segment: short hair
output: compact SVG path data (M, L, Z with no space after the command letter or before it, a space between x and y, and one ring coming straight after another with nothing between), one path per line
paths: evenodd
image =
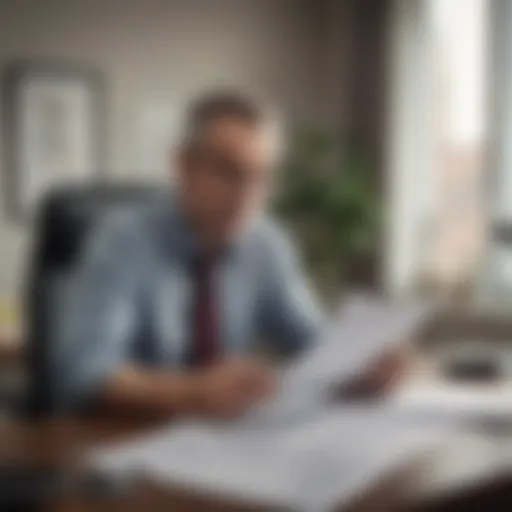
M194 145L200 139L204 128L212 122L225 118L229 118L241 121L250 125L256 125L263 124L264 120L264 115L263 110L255 100L247 95L239 91L229 90L223 90L210 93L201 96L191 103L186 113L185 122L185 142L187 146Z

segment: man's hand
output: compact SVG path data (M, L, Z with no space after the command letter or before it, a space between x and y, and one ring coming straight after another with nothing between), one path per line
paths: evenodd
M155 372L136 367L125 366L107 382L100 397L99 406L111 412L134 414L164 419L176 416L190 416L231 417L241 414L258 401L272 393L274 389L275 381L271 368L257 361L251 360L227 360L209 368L187 372Z
M340 388L341 395L347 397L371 397L380 396L391 391L404 376L410 357L410 352L407 347L401 347L384 354L360 377Z
M195 412L202 415L225 418L240 415L253 405L273 392L275 388L275 378L269 367L257 361L245 360L227 360L201 372L192 378L194 391Z

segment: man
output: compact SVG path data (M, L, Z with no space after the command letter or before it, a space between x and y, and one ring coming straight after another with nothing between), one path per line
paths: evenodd
M273 377L270 369L254 357L255 342L263 339L284 355L296 354L313 339L321 321L321 316L306 285L292 247L280 231L269 221L260 215L269 192L273 166L271 142L263 114L252 101L236 93L223 93L203 98L191 107L177 163L177 185L164 206L155 206L148 211L121 212L106 220L100 231L92 236L76 276L69 285L69 299L56 326L53 391L56 409L68 410L92 405L106 407L110 410L155 414L159 416L180 415L232 416L240 413L272 391ZM382 363L377 371L369 372L379 386L394 372L385 371L382 378Z

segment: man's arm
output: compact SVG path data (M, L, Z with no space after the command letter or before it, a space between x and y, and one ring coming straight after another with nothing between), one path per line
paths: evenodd
M137 325L136 295L140 270L138 266L140 249L130 214L121 213L104 220L95 232L91 233L75 270L64 278L57 292L57 318L55 322L51 357L52 395L55 410L62 411L81 409L97 398L106 382L126 361L130 342Z
M297 253L292 243L280 233L274 231L272 238L266 242L268 247L264 269L265 274L261 313L261 322L263 334L271 339L279 351L287 355L294 355L311 343L319 331L323 317L317 300L309 285Z
M292 244L284 236L278 236L273 241L270 259L267 263L268 275L266 292L264 296L263 323L266 327L266 331L284 352L294 354L312 342L319 331L323 318L317 303L307 283L300 261ZM352 381L343 385L341 390L344 395L357 396L377 395L391 390L404 374L408 363L408 351L402 346L383 355L360 376Z
M147 371L140 367L126 364L107 379L98 397L98 406L112 413L130 414L159 417L166 417L172 415L178 415L191 414L198 411L200 395L199 379L195 376L185 373L165 371Z
M273 392L275 386L273 373L265 366L255 361L247 360L230 360L201 371L179 372L148 372L136 367L125 367L108 381L101 395L102 404L115 412L130 412L157 418L167 418L171 416L203 416L227 418L239 415L256 402Z

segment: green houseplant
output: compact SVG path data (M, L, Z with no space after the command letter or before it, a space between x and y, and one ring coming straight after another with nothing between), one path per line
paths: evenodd
M354 146L343 147L330 132L312 128L302 128L294 131L290 137L289 152L280 173L280 181L274 204L275 212L293 231L301 244L308 269L321 292L328 296L339 291L341 285L349 276L351 268L360 260L375 254L379 237L380 203L372 166L363 151Z

